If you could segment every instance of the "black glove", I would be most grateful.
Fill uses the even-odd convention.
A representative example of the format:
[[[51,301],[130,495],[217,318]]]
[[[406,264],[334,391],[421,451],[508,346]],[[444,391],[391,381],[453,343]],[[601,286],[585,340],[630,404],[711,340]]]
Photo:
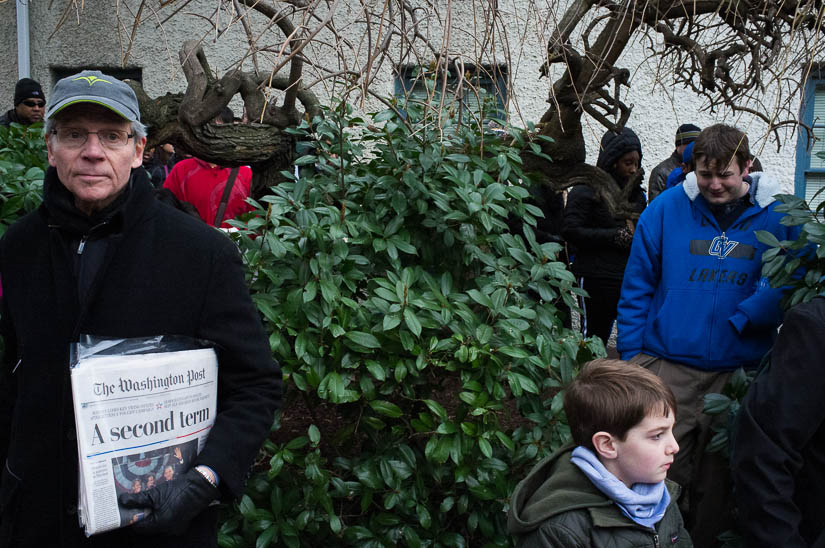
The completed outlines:
[[[631,246],[633,238],[633,232],[629,228],[625,227],[620,227],[614,236],[613,241],[616,246],[622,249],[629,249]]]
[[[178,535],[186,531],[192,519],[204,510],[213,501],[219,498],[219,490],[208,481],[203,475],[193,468],[181,476],[140,493],[124,493],[118,496],[119,504],[125,508],[150,509],[145,518],[132,525],[135,532],[146,534],[167,534]]]

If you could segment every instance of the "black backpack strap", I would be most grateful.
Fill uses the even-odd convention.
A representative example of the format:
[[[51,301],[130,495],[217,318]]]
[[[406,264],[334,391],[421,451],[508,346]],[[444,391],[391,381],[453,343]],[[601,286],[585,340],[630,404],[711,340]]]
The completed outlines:
[[[213,225],[218,228],[221,225],[228,201],[230,195],[239,171],[239,167],[235,167],[230,171],[216,215]]]

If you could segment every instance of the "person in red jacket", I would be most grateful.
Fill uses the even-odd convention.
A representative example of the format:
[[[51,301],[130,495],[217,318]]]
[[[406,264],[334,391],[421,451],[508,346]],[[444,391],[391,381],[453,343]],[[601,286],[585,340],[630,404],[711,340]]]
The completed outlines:
[[[218,224],[216,218],[225,190],[225,187],[234,168],[219,166],[194,157],[177,162],[164,182],[163,187],[169,189],[179,200],[190,203],[197,209],[200,216],[206,223],[227,228],[231,227],[226,221],[254,209],[245,201],[250,195],[252,172],[248,166],[241,166],[238,170],[223,214]],[[215,121],[219,124],[233,122],[233,112],[227,107]]]

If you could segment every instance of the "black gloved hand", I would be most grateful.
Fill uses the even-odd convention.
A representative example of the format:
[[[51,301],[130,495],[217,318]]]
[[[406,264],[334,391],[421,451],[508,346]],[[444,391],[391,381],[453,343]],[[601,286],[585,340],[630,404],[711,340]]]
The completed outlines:
[[[633,232],[629,228],[625,227],[620,227],[614,236],[613,241],[616,246],[622,249],[629,249],[631,246],[633,238]]]
[[[186,531],[192,519],[206,508],[214,500],[219,499],[219,490],[197,471],[193,468],[181,476],[140,493],[123,493],[118,498],[119,504],[125,508],[138,508],[150,510],[145,518],[132,525],[133,531],[145,534],[181,534]]]

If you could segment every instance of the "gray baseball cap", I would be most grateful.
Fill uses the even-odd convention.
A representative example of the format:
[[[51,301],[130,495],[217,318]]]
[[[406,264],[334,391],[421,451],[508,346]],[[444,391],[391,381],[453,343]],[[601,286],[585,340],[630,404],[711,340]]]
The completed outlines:
[[[68,106],[79,103],[90,103],[102,105],[129,121],[140,121],[139,107],[136,95],[129,85],[113,77],[98,71],[87,70],[59,80],[51,93],[51,101],[45,117],[49,119]]]

